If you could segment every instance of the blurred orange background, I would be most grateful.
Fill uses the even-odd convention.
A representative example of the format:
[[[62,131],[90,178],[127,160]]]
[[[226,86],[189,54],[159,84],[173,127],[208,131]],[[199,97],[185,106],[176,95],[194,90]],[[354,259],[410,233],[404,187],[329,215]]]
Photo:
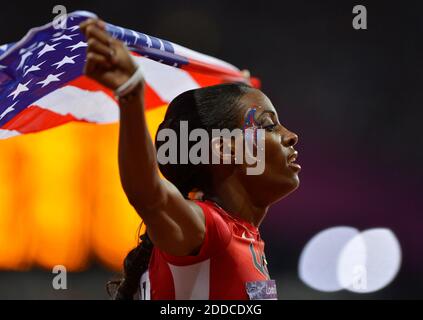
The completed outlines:
[[[65,265],[68,271],[80,271],[88,268],[91,262],[96,259],[109,269],[120,270],[126,253],[137,244],[137,232],[141,220],[127,200],[120,183],[117,158],[118,142],[118,123],[103,125],[74,122],[42,132],[24,135],[0,141],[0,270],[26,270],[36,266],[51,269],[56,265]],[[154,136],[166,110],[166,106],[147,111],[147,117],[150,133]]]

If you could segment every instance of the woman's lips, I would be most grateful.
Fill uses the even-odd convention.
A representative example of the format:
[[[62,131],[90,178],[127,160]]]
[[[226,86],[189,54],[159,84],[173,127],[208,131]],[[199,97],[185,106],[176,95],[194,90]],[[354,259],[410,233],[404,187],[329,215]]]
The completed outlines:
[[[301,170],[301,166],[297,163],[294,163],[292,162],[287,165],[296,172],[299,172]]]
[[[296,172],[300,171],[301,170],[301,166],[297,163],[295,163],[296,160],[298,156],[298,152],[296,151],[295,151],[289,155],[287,161],[288,159],[288,166]]]

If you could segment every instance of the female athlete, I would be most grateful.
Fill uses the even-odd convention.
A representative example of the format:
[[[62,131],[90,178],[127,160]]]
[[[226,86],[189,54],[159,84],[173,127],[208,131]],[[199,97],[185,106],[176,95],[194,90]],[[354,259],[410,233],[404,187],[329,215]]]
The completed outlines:
[[[121,181],[129,202],[141,217],[147,228],[138,246],[129,253],[124,263],[124,278],[119,283],[113,295],[116,299],[276,299],[276,285],[269,275],[264,250],[264,244],[258,229],[271,205],[295,190],[299,184],[298,174],[301,168],[295,161],[298,153],[293,148],[299,138],[280,123],[275,109],[268,97],[259,90],[245,84],[233,83],[219,85],[192,90],[182,93],[171,102],[159,130],[167,128],[179,134],[182,120],[188,122],[190,132],[195,129],[203,129],[210,133],[212,129],[244,129],[246,122],[246,114],[254,112],[249,124],[265,130],[264,172],[259,175],[247,175],[248,163],[216,164],[162,164],[157,161],[156,150],[165,142],[159,141],[154,144],[148,132],[144,111],[144,84],[142,79],[119,95],[120,119],[118,158]],[[88,41],[87,58],[84,71],[86,75],[112,90],[120,89],[137,71],[137,67],[124,44],[110,36],[105,30],[105,23],[96,19],[90,19],[81,24],[81,29]],[[224,140],[210,140],[210,150],[224,157],[223,148]],[[166,179],[160,178],[159,169]],[[235,153],[228,156],[235,158]]]

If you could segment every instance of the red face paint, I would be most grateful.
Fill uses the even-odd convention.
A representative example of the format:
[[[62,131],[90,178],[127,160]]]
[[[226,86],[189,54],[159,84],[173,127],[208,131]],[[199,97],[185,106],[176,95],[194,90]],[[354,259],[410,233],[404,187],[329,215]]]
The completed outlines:
[[[259,127],[255,119],[256,109],[257,108],[251,108],[247,111],[244,122],[244,126],[245,138],[248,139],[252,139],[254,145],[258,144],[257,143],[257,130]]]
[[[255,117],[257,110],[255,107],[248,109],[245,117],[244,124],[245,151],[245,159],[247,164],[251,165],[255,164],[256,166],[247,168],[247,175],[257,175],[262,174],[264,170],[265,160],[265,131],[262,126],[257,123]]]

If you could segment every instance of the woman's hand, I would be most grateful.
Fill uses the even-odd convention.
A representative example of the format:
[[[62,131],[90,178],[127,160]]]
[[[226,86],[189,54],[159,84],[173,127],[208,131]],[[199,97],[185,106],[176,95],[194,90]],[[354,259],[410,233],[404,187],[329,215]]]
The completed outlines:
[[[88,45],[87,50],[87,60],[84,69],[84,73],[89,77],[95,80],[104,86],[112,90],[115,90],[124,83],[132,76],[136,69],[136,65],[132,59],[128,50],[124,44],[120,41],[111,37],[105,29],[105,23],[97,19],[88,19],[80,24],[81,30],[86,37]]]

